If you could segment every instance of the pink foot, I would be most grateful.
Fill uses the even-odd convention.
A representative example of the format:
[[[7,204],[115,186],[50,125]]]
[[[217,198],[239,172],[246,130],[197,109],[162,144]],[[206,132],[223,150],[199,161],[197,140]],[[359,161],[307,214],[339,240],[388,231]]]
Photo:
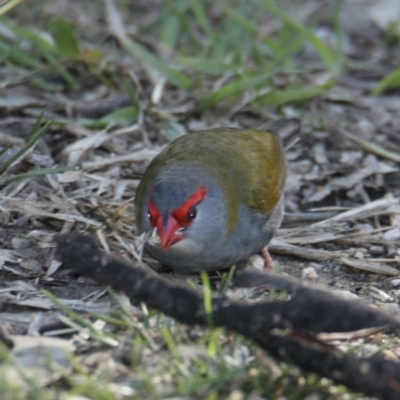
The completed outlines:
[[[272,270],[273,268],[273,262],[271,257],[267,249],[268,248],[264,248],[261,252],[262,255],[264,259],[264,269],[268,270]]]

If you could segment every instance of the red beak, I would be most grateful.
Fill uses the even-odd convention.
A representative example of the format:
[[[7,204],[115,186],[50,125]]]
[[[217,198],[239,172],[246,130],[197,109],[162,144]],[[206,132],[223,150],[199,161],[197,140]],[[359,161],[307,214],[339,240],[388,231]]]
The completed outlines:
[[[157,225],[157,232],[161,239],[162,250],[164,251],[168,250],[168,248],[182,239],[182,235],[174,235],[177,230],[179,229],[180,225],[173,216],[169,215],[162,215],[158,218]]]

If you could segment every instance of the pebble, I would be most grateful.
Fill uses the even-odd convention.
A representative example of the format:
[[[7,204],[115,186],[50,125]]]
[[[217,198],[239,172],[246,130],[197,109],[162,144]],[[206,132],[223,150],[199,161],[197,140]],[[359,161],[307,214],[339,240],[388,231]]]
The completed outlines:
[[[354,255],[354,257],[361,260],[362,259],[364,259],[364,255],[363,252],[360,251],[356,251]]]
[[[384,254],[385,250],[383,246],[373,245],[369,248],[370,253],[376,255],[380,255]]]
[[[321,271],[325,268],[325,264],[323,263],[310,263],[309,266],[314,268],[317,273]]]
[[[302,270],[301,278],[309,281],[314,282],[318,281],[319,277],[318,273],[316,271],[313,267],[308,267]]]
[[[394,280],[390,280],[392,281],[390,282],[392,286],[396,288],[399,287],[400,287],[400,279],[392,279]]]
[[[11,241],[11,245],[13,249],[17,250],[18,249],[23,249],[31,247],[31,241],[27,239],[21,238],[13,238]]]
[[[227,398],[227,400],[243,400],[244,398],[244,393],[242,391],[238,390],[233,390]]]
[[[246,266],[246,269],[254,269],[259,271],[263,271],[264,269],[264,260],[261,256],[257,255],[254,255],[250,257]]]
[[[388,231],[383,234],[383,239],[386,241],[392,241],[400,239],[400,228],[395,228]]]

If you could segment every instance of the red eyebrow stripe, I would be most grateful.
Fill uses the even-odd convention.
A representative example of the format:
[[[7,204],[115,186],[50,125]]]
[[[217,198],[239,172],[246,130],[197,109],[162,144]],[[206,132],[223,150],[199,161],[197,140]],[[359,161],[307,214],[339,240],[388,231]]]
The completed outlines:
[[[174,217],[181,225],[188,224],[192,221],[187,221],[187,215],[190,208],[196,205],[203,200],[207,193],[207,188],[203,187],[198,188],[191,197],[183,203],[183,205],[176,209],[171,212],[173,213],[171,213]]]
[[[152,200],[148,200],[148,211],[150,215],[150,221],[153,227],[155,227],[157,223],[157,221],[160,215],[158,210],[157,209],[151,201]]]

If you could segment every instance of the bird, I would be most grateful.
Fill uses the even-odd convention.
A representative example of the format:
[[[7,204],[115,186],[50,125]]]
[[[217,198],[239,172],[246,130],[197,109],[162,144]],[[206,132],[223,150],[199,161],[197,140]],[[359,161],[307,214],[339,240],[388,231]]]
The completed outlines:
[[[258,252],[264,256],[266,268],[272,268],[272,262],[266,247],[282,222],[284,206],[283,193],[287,169],[284,148],[279,132],[288,126],[283,119],[267,130],[228,128],[217,128],[189,133],[176,139],[164,148],[149,164],[139,184],[135,200],[136,222],[139,233],[156,234],[155,240],[148,240],[145,245],[146,251],[164,266],[176,271],[194,273],[204,271],[216,271],[244,261]]]

